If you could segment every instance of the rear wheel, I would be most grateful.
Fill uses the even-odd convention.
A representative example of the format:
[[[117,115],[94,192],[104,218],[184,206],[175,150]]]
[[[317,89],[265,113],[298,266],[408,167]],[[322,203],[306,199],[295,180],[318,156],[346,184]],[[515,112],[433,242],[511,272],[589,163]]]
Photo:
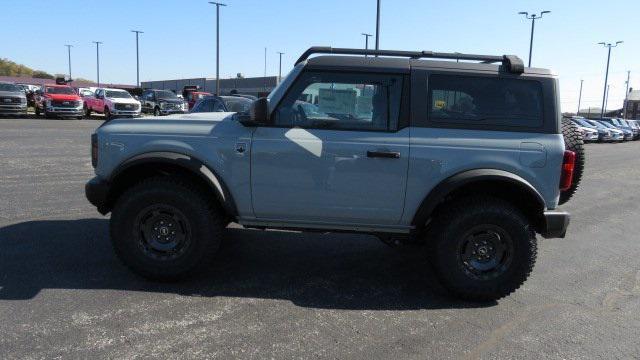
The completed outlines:
[[[565,149],[572,151],[576,154],[576,157],[571,187],[565,191],[561,191],[560,195],[559,204],[563,204],[569,201],[578,189],[584,171],[586,158],[585,157],[584,142],[578,130],[577,126],[567,119],[562,119],[562,132],[565,144]]]
[[[108,107],[105,107],[103,112],[105,117],[107,121],[111,120],[112,116]]]
[[[454,203],[437,216],[432,225],[428,240],[429,256],[433,267],[441,282],[450,292],[463,299],[478,301],[496,300],[510,294],[521,286],[528,277],[534,265],[537,252],[537,246],[534,234],[530,231],[527,219],[518,209],[504,200],[488,197],[477,197]]]
[[[162,281],[170,281],[186,276],[210,260],[220,245],[224,218],[219,210],[204,193],[190,183],[177,179],[163,177],[146,180],[126,191],[118,200],[113,209],[110,225],[111,238],[114,249],[121,260],[136,273],[150,279]]]
[[[88,119],[91,115],[91,110],[85,103],[84,107],[85,113],[85,115]]]
[[[160,110],[158,107],[155,107],[154,110],[153,114],[155,115],[153,116],[159,116],[161,115]]]
[[[40,112],[41,113],[39,108],[36,104],[35,109],[35,114],[36,116],[40,116]]]

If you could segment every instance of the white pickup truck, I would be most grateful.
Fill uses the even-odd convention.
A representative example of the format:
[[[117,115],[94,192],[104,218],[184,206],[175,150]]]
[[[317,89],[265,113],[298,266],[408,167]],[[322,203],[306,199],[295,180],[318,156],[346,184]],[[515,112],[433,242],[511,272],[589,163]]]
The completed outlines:
[[[89,117],[92,112],[100,113],[104,114],[107,120],[109,120],[114,117],[136,117],[140,116],[141,107],[141,103],[130,95],[127,91],[119,89],[103,88],[97,88],[93,96],[88,96],[84,98],[84,108],[86,116]]]

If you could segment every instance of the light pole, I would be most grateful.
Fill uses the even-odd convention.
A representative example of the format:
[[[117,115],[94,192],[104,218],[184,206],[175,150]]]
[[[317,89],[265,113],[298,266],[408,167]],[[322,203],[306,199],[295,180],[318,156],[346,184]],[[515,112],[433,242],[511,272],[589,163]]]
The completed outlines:
[[[96,44],[96,55],[97,73],[97,84],[99,88],[100,86],[100,73],[99,50],[99,45],[103,43],[99,41],[94,41],[92,42]]]
[[[279,67],[278,80],[278,84],[281,80],[281,76],[282,62],[282,55],[285,53],[283,52],[277,52],[279,55]]]
[[[69,74],[69,78],[70,82],[72,80],[71,65],[71,56],[70,51],[71,53],[71,47],[73,47],[73,45],[72,45],[67,44],[63,46],[66,46],[68,50],[68,64]]]
[[[606,109],[608,106],[608,100],[610,88],[610,85],[607,85],[606,92],[605,101],[604,110],[602,111],[606,111]]]
[[[602,102],[601,117],[602,118],[604,117],[605,105],[605,99],[607,94],[608,80],[608,76],[609,66],[610,62],[611,48],[616,47],[620,44],[624,42],[622,41],[616,41],[615,44],[602,42],[601,42],[597,44],[603,45],[603,46],[608,48],[608,53],[606,69],[605,76],[604,90]]]
[[[585,81],[581,79],[580,82],[580,88],[579,95],[578,106],[576,115],[579,115],[581,100],[582,91],[583,85],[583,81]]]
[[[137,87],[140,87],[139,72],[139,34],[141,33],[145,33],[142,31],[134,30],[130,30],[136,34],[136,65],[137,63],[136,69]]]
[[[365,50],[368,50],[368,41],[369,37],[373,36],[372,35],[367,33],[361,33],[365,38]],[[367,57],[367,55],[364,56]]]
[[[265,47],[264,50],[264,67],[263,84],[264,90],[266,93],[267,85],[267,81],[266,77],[267,69],[267,47]]]
[[[216,88],[215,95],[219,96],[220,90],[219,66],[219,14],[220,6],[227,6],[226,4],[211,1],[208,3],[216,6]]]
[[[530,43],[529,56],[528,67],[531,67],[532,51],[533,38],[534,34],[535,22],[537,19],[541,19],[545,13],[546,14],[551,13],[551,11],[542,11],[539,15],[535,14],[529,15],[528,12],[519,12],[518,14],[524,15],[526,19],[528,19],[532,20],[531,30]]]
[[[627,79],[625,83],[626,84],[625,97],[624,103],[623,118],[626,119],[627,113],[628,94],[629,90],[630,72],[631,71],[627,71],[628,74]]]
[[[379,45],[380,25],[380,16],[381,4],[381,0],[377,0],[376,22],[376,26],[375,43],[375,50],[379,50]]]

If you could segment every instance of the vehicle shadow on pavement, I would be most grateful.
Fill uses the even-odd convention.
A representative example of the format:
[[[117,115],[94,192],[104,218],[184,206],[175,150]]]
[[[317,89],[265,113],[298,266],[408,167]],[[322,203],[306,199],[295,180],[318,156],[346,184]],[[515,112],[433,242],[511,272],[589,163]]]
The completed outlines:
[[[0,300],[25,300],[33,298],[43,289],[110,289],[167,293],[189,296],[214,297],[219,296],[282,299],[304,307],[336,309],[387,310],[484,307],[495,305],[495,301],[482,304],[461,302],[448,296],[435,279],[419,247],[401,247],[394,250],[371,236],[342,234],[304,234],[291,232],[227,229],[226,238],[219,252],[206,271],[182,282],[169,284],[149,282],[133,274],[116,259],[108,238],[108,219],[66,220],[29,221],[0,228]]]

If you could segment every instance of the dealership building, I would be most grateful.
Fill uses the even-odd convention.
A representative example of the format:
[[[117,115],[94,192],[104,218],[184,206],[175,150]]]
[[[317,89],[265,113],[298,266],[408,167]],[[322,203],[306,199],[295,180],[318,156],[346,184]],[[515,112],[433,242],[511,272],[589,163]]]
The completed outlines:
[[[269,76],[267,77],[258,77],[248,78],[240,77],[228,79],[220,79],[220,95],[226,95],[231,93],[232,91],[243,94],[248,94],[256,96],[266,96],[278,83],[278,76]],[[153,89],[170,90],[176,93],[180,94],[185,86],[198,86],[200,91],[214,93],[216,88],[216,78],[192,78],[190,79],[160,80],[156,81],[145,81],[141,82],[141,87],[147,89]]]

